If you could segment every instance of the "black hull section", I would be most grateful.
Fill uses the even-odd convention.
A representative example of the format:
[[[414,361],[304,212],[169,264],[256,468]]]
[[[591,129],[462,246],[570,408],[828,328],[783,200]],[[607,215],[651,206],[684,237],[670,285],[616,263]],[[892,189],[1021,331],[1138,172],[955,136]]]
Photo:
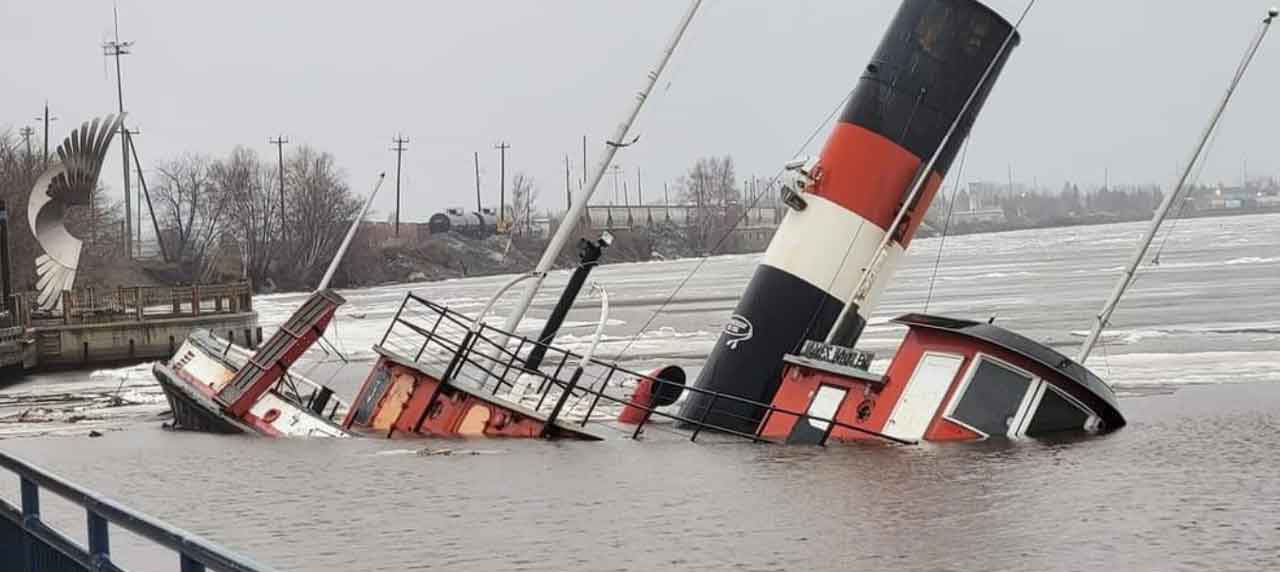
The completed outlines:
[[[173,372],[163,365],[157,364],[153,369],[153,373],[161,386],[172,411],[174,429],[219,434],[236,434],[250,432],[249,428],[220,412],[213,401],[187,386],[186,382],[175,376]]]
[[[769,404],[780,385],[784,354],[795,350],[807,339],[823,339],[843,308],[843,303],[819,288],[785,271],[763,264],[758,266],[730,321],[700,373],[696,386],[705,390],[722,393],[765,404]],[[711,425],[744,433],[754,433],[763,415],[762,407],[727,398],[694,393],[684,403],[681,415],[693,419],[704,419]]]

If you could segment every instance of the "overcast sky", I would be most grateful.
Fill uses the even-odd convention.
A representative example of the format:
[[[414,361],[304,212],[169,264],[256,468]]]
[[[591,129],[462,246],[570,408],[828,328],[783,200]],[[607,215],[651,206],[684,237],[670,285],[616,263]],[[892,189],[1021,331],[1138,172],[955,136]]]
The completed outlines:
[[[135,41],[134,53],[124,58],[125,99],[144,164],[185,152],[223,155],[239,143],[273,157],[267,139],[279,133],[334,154],[357,192],[366,193],[380,170],[395,175],[391,138],[399,132],[411,139],[404,160],[405,220],[424,220],[441,207],[475,205],[472,153],[479,150],[486,206],[497,201],[498,141],[509,141],[507,172],[525,171],[539,183],[542,207],[564,208],[564,154],[569,154],[575,182],[581,175],[581,137],[588,134],[593,162],[688,4],[681,0],[614,1],[610,0],[323,2],[311,0],[190,2],[119,0],[121,39]],[[1068,179],[1085,186],[1100,185],[1107,170],[1113,183],[1169,182],[1189,153],[1268,5],[1261,1],[1041,0],[1024,23],[1023,37],[974,130],[963,180],[1005,179],[1010,165],[1016,179],[1056,188]],[[658,199],[664,181],[673,181],[699,156],[731,154],[742,177],[772,175],[854,84],[899,2],[894,0],[707,0],[636,126],[641,142],[617,156],[632,186],[640,167],[647,202]],[[81,121],[116,110],[115,74],[100,54],[112,27],[110,1],[0,0],[0,46],[6,65],[0,80],[0,130],[32,125],[46,98],[60,120],[52,128],[56,140]],[[1270,38],[1229,110],[1202,181],[1237,183],[1247,163],[1250,176],[1280,173],[1276,139],[1280,38]],[[1023,6],[1021,0],[991,0],[987,3],[1012,21]],[[119,154],[113,153],[102,180],[119,192]],[[383,192],[375,207],[384,216],[393,208],[393,192]],[[613,197],[608,181],[597,195],[597,203]],[[808,151],[816,154],[827,133],[825,129]]]

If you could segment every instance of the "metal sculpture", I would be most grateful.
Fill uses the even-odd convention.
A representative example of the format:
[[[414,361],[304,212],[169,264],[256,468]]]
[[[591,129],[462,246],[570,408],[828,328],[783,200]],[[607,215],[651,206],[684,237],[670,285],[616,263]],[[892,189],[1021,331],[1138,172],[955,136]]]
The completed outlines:
[[[111,141],[121,126],[124,114],[86,122],[72,132],[57,148],[58,161],[47,168],[36,181],[28,203],[28,218],[34,236],[44,253],[36,258],[37,273],[38,307],[47,310],[57,308],[62,291],[71,289],[74,283],[83,243],[66,229],[65,220],[67,207],[88,205]]]

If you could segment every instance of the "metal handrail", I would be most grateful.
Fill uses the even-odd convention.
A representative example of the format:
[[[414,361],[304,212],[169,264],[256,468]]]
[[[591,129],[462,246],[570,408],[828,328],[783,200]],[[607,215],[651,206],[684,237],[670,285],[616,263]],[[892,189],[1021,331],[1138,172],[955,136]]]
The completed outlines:
[[[92,570],[120,570],[110,561],[108,523],[118,526],[154,543],[174,551],[180,556],[180,569],[184,572],[202,572],[207,568],[229,572],[265,572],[273,569],[222,547],[198,535],[164,523],[154,518],[129,508],[100,494],[78,486],[48,471],[0,451],[0,466],[17,475],[21,481],[21,511],[0,499],[0,507],[12,521],[16,516],[25,536],[42,543]],[[39,493],[41,487],[72,503],[84,508],[87,514],[89,547],[82,547],[40,520]],[[23,570],[34,570],[29,546],[24,555]]]
[[[540,411],[545,402],[556,403],[558,399],[547,399],[548,394],[556,390],[577,396],[593,398],[589,411],[581,423],[584,427],[600,401],[636,407],[645,412],[644,420],[633,435],[638,437],[644,424],[654,415],[694,427],[690,437],[694,441],[703,428],[712,428],[719,432],[759,442],[769,441],[761,436],[769,417],[780,415],[828,423],[831,428],[837,427],[898,443],[913,443],[829,418],[822,418],[733,395],[681,384],[629,370],[616,363],[586,357],[569,350],[534,340],[481,323],[477,323],[460,313],[409,292],[384,336],[384,342],[389,341],[396,324],[402,324],[424,340],[415,353],[421,357],[432,343],[451,354],[450,381],[466,379],[480,390],[488,390],[490,378],[494,383],[491,393],[496,395],[502,387],[513,388],[516,383],[508,378],[511,372],[517,377],[525,375],[541,378],[542,382],[528,398],[538,400],[534,411]],[[711,398],[715,402],[734,403],[761,410],[765,415],[753,433],[729,430],[705,421],[711,410],[710,406],[700,418],[689,417],[633,401],[629,398],[608,393],[609,380],[615,379],[616,374],[639,381],[648,380],[656,392],[662,387],[677,386],[682,391]],[[581,359],[582,365],[603,368],[593,379],[606,381],[596,388],[595,383],[580,385],[558,378],[562,368],[557,367],[554,374],[538,369],[526,369],[520,351],[542,346],[549,356],[561,353],[561,359],[548,358],[547,364]],[[428,329],[416,325],[404,316],[409,301],[413,301],[438,314],[435,327]],[[445,319],[454,323],[459,331],[465,330],[466,336],[463,342],[450,339],[438,327],[440,321]],[[459,377],[459,371],[468,367],[486,379],[476,382],[467,376]],[[421,363],[402,352],[393,352],[401,355],[407,363]],[[718,411],[721,416],[737,416],[729,411]]]

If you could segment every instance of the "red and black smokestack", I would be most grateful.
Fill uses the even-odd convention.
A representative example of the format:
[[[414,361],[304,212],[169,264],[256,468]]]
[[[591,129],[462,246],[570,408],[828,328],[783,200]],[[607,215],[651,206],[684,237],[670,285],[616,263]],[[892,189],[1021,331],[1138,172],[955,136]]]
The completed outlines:
[[[904,0],[863,74],[810,175],[811,180],[792,205],[696,382],[696,387],[769,404],[779,386],[784,354],[796,351],[805,340],[825,338],[873,259],[908,196],[917,173],[938,152],[938,159],[879,263],[872,289],[857,296],[856,316],[851,312],[842,330],[840,344],[852,346],[861,332],[880,292],[913,236],[1017,39],[1013,26],[989,8],[974,0]],[[683,415],[729,429],[752,432],[763,414],[756,408],[722,399],[713,405],[709,396],[695,393],[684,405]]]

